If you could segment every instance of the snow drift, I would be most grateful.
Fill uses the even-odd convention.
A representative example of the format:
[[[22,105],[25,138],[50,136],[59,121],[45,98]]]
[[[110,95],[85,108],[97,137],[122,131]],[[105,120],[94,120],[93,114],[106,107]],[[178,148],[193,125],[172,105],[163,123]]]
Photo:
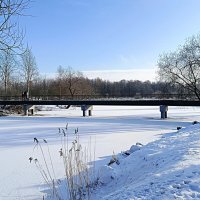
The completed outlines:
[[[174,133],[165,134],[162,138],[139,148],[133,147],[128,151],[130,155],[126,154],[123,152],[117,156],[119,163],[115,163],[109,166],[104,166],[103,169],[104,172],[100,180],[102,184],[92,195],[92,199],[98,200],[102,199],[107,200],[123,200],[127,199],[136,200],[156,200],[187,199],[200,199],[200,124],[192,125],[186,128],[181,129]],[[132,148],[134,151],[130,152]]]

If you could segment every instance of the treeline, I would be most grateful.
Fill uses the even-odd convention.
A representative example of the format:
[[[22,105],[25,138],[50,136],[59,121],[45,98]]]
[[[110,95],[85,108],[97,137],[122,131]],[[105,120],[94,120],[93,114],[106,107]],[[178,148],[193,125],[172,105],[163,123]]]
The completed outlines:
[[[97,79],[91,80],[90,81],[93,88],[95,94],[105,95],[113,97],[117,96],[122,97],[148,97],[164,94],[176,94],[176,90],[172,85],[161,82],[156,82],[144,81],[144,82],[137,80],[124,80],[113,82],[108,81],[104,81],[98,78]]]
[[[1,78],[0,93],[1,96],[20,96],[24,91],[28,91],[30,96],[56,96],[61,97],[66,95],[72,98],[78,95],[83,96],[91,95],[95,96],[110,97],[147,97],[158,96],[162,97],[162,95],[169,94],[174,95],[183,93],[183,91],[169,84],[170,83],[144,81],[144,82],[137,80],[123,80],[114,82],[103,80],[99,78],[93,79],[89,79],[89,77],[85,77],[81,72],[75,70],[70,67],[65,68],[61,66],[59,66],[56,73],[54,78],[50,78],[45,76],[39,75],[36,65],[35,59],[30,49],[28,49],[26,54],[23,54],[21,62],[12,62],[6,63],[9,65],[0,65]],[[14,64],[6,70],[2,70],[8,66]],[[30,62],[25,62],[28,60]]]

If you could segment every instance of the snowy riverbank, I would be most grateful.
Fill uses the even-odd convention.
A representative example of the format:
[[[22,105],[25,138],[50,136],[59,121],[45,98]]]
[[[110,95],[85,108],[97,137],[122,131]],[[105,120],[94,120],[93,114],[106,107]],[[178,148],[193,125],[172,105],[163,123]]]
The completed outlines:
[[[130,199],[135,200],[154,200],[191,199],[200,199],[200,124],[196,125],[193,125],[175,132],[163,135],[162,138],[154,142],[148,144],[142,147],[128,156],[121,154],[118,155],[118,160],[120,164],[114,164],[111,166],[106,168],[108,172],[101,180],[104,184],[93,194],[92,199],[119,200],[126,200]]]
[[[160,119],[159,107],[102,107],[98,106],[94,108],[93,117],[81,117],[81,113],[80,108],[60,109],[51,109],[38,112],[38,116],[30,117],[11,116],[9,117],[0,117],[0,200],[37,200],[42,198],[47,188],[41,176],[36,168],[30,164],[28,158],[33,155],[33,138],[36,137],[40,139],[44,138],[48,140],[53,157],[53,161],[56,169],[56,177],[60,178],[64,178],[63,164],[58,155],[60,147],[60,140],[57,134],[59,128],[63,128],[68,123],[70,132],[74,132],[74,128],[79,128],[81,143],[86,144],[90,137],[95,138],[96,142],[96,158],[98,166],[108,163],[113,151],[117,154],[129,148],[134,144],[139,142],[145,145],[141,150],[132,154],[125,159],[121,159],[120,165],[112,166],[115,177],[109,183],[96,190],[94,199],[101,199],[102,197],[116,199],[123,198],[134,199],[147,199],[148,196],[152,197],[156,194],[163,194],[163,198],[168,199],[177,195],[181,194],[179,199],[185,199],[184,195],[188,194],[188,198],[198,198],[198,189],[196,182],[198,183],[198,170],[196,170],[198,165],[198,143],[198,131],[199,125],[192,126],[196,130],[190,130],[192,121],[200,119],[200,108],[192,108],[170,107],[168,114],[169,118],[165,120]],[[182,166],[189,166],[186,173],[191,179],[181,174]],[[176,126],[189,127],[181,130],[177,135],[176,130]],[[195,165],[189,167],[190,161]],[[143,198],[139,198],[141,194],[145,194]],[[193,135],[191,142],[188,140]],[[186,181],[185,185],[180,181]],[[185,145],[184,150],[181,144]],[[181,138],[186,139],[181,142]],[[146,158],[144,160],[144,154],[146,154]],[[182,191],[187,191],[183,195]],[[159,141],[154,143],[155,139]],[[177,148],[169,148],[171,146]],[[150,180],[154,180],[152,184]],[[193,153],[197,151],[197,154]],[[163,158],[169,156],[169,158]]]

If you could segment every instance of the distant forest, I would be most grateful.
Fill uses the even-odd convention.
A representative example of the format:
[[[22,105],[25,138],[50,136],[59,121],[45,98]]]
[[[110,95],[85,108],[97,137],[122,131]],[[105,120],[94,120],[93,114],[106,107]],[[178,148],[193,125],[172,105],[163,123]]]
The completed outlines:
[[[133,80],[125,80],[117,81],[113,82],[100,79],[101,78],[91,79],[83,76],[81,72],[75,70],[70,67],[64,68],[60,66],[57,70],[57,75],[53,78],[49,78],[40,76],[38,72],[34,71],[34,74],[32,75],[32,79],[28,80],[24,79],[26,74],[22,75],[22,72],[18,71],[14,73],[14,69],[11,77],[10,75],[6,83],[2,77],[0,88],[0,96],[19,96],[25,91],[29,90],[29,96],[36,96],[40,97],[45,96],[51,96],[53,95],[59,97],[67,96],[71,98],[75,98],[79,96],[87,97],[85,96],[108,97],[123,97],[146,98],[172,98],[176,97],[181,98],[185,98],[184,94],[185,94],[183,87],[179,87],[163,82],[156,82]]]

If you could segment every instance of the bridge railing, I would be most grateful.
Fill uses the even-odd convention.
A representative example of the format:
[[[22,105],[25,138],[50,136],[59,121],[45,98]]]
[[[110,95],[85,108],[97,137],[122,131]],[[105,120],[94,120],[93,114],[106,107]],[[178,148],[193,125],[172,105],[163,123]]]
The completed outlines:
[[[11,100],[22,100],[22,97],[20,96],[15,95],[17,96],[0,96],[0,100],[2,101]]]
[[[197,99],[194,95],[186,94],[145,94],[127,95],[120,95],[122,96],[111,95],[105,94],[107,95],[76,95],[72,96],[68,95],[30,95],[28,99],[31,100],[38,100],[36,101],[43,100],[64,100],[91,100],[95,99],[94,100],[100,99],[98,100],[107,99],[162,99],[189,100],[197,100]],[[23,96],[18,95],[12,96],[8,96],[2,95],[0,98],[1,101],[10,100],[23,100],[25,99],[21,97]]]

